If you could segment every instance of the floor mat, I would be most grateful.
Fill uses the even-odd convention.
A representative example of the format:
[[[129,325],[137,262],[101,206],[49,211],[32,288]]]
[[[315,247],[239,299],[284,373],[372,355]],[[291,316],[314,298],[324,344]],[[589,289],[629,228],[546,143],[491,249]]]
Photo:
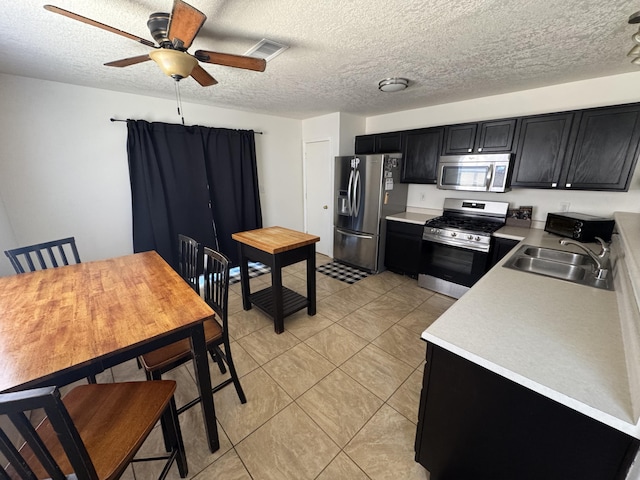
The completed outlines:
[[[267,266],[259,262],[249,262],[248,267],[249,275],[250,279],[270,272],[270,267]],[[229,284],[231,285],[236,283],[240,281],[240,267],[234,267],[229,270]]]
[[[318,272],[333,278],[347,283],[352,284],[370,275],[368,272],[356,268],[337,262],[332,262],[327,264],[321,265],[316,268]]]

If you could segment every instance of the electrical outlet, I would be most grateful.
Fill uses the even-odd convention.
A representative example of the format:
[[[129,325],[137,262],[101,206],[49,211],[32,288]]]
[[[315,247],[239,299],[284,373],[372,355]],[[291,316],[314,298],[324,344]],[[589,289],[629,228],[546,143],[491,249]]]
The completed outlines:
[[[560,211],[563,212],[568,212],[570,208],[570,202],[561,202],[560,205]]]

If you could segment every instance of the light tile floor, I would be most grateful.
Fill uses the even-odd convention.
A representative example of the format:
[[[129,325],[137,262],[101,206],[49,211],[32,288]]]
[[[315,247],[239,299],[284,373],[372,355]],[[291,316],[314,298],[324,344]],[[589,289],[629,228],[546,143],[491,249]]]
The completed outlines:
[[[414,461],[414,443],[426,344],[420,338],[421,332],[449,307],[455,300],[418,287],[416,281],[390,272],[383,272],[350,285],[317,273],[318,313],[311,318],[303,311],[285,319],[285,332],[280,335],[274,333],[272,321],[256,309],[243,311],[239,283],[230,288],[230,331],[233,355],[248,402],[242,406],[232,385],[214,395],[221,448],[213,454],[207,450],[199,406],[180,416],[189,466],[189,478],[294,480],[429,479],[428,471]],[[184,403],[197,395],[191,364],[186,364],[165,377],[178,381],[177,403]],[[283,269],[283,283],[290,288],[305,294],[305,262]],[[156,478],[159,471],[155,462],[135,464],[123,478],[140,480]],[[145,378],[133,361],[113,369],[111,376],[116,381]],[[143,452],[157,451],[161,444],[160,432],[154,432],[143,448]],[[268,284],[271,276],[264,275],[251,280],[252,292]],[[210,363],[213,384],[223,379],[216,365]],[[317,255],[317,264],[329,262],[329,257]],[[169,478],[179,478],[174,465]],[[110,381],[106,371],[101,381]]]

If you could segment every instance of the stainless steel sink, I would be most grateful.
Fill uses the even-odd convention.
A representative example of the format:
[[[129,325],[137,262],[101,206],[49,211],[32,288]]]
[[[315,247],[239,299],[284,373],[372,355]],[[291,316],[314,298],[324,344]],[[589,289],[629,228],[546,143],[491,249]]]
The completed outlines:
[[[593,263],[587,255],[541,247],[525,246],[522,253],[527,256],[556,262],[560,262],[572,265],[590,265]]]
[[[601,279],[596,278],[593,261],[586,255],[547,248],[528,245],[523,245],[504,263],[503,267],[545,276],[602,289],[613,290],[612,282],[609,278]]]

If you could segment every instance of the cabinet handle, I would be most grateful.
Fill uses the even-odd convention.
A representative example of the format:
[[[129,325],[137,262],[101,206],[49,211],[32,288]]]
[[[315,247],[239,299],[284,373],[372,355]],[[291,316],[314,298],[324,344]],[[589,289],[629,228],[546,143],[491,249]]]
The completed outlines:
[[[570,183],[568,183],[564,186],[567,188],[571,188],[572,184]]]
[[[472,149],[468,149],[468,151],[470,154],[473,150]]]
[[[478,147],[478,152],[482,152],[483,148],[481,146],[479,149]]]
[[[557,186],[557,182],[556,184],[555,182],[551,184],[552,189],[553,188],[556,188]]]

